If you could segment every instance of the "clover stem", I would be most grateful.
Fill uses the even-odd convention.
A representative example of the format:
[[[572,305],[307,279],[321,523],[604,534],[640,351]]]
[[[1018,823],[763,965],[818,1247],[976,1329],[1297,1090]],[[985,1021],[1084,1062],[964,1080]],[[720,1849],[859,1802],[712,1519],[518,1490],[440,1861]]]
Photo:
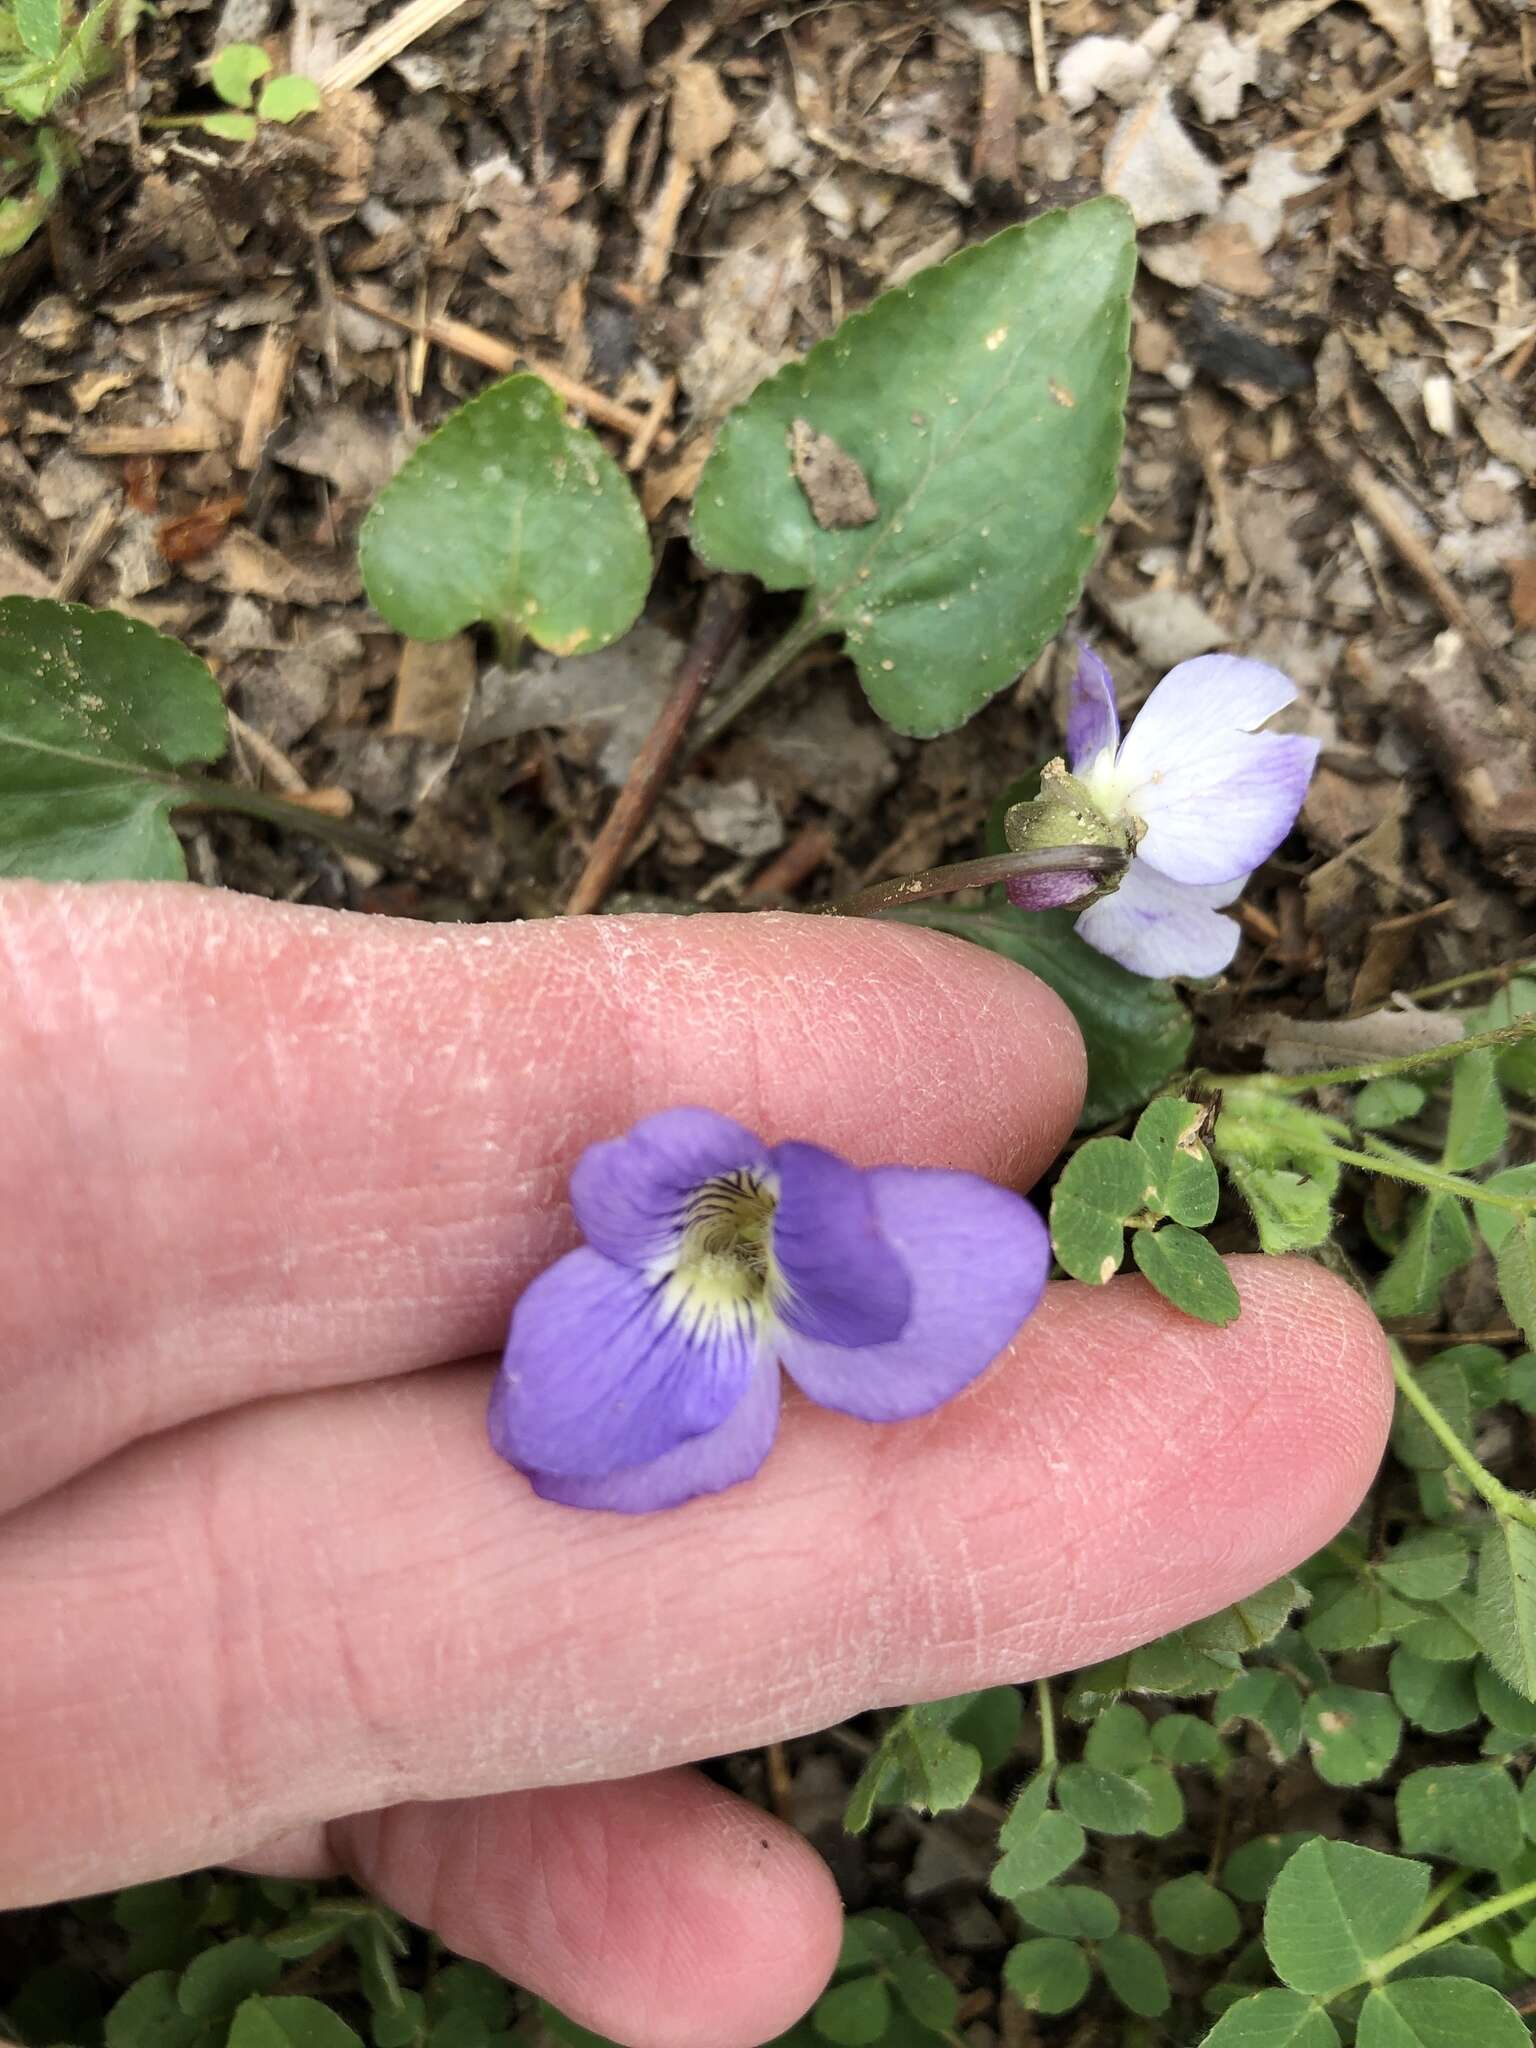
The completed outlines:
[[[1058,1756],[1056,1722],[1049,1680],[1042,1678],[1035,1681],[1035,1696],[1041,1734],[1041,1769],[1054,1772]]]
[[[1406,997],[1416,1003],[1430,997],[1449,993],[1490,980],[1506,980],[1526,970],[1536,967],[1536,956],[1529,956],[1489,967],[1477,969],[1403,992]]]
[[[1231,1077],[1232,1082],[1281,1094],[1307,1093],[1321,1086],[1348,1085],[1404,1074],[1452,1061],[1469,1051],[1502,1049],[1520,1044],[1536,1033],[1536,1014],[1506,1025],[1412,1053],[1368,1061],[1352,1066],[1290,1074],[1253,1074]]]
[[[399,850],[388,837],[332,817],[265,792],[208,778],[178,775],[175,779],[178,804],[236,812],[337,845],[339,849],[382,864],[398,862]]]
[[[1426,1393],[1414,1375],[1400,1346],[1394,1342],[1389,1345],[1395,1382],[1399,1391],[1475,1490],[1499,1516],[1536,1527],[1536,1506],[1504,1485],[1489,1472]]]
[[[1536,1881],[1532,1881],[1483,1902],[1446,1921],[1417,1934],[1397,1947],[1376,1958],[1362,1977],[1331,1996],[1336,1997],[1365,1983],[1378,1984],[1409,1962],[1489,1921],[1536,1900]]]
[[[691,752],[696,755],[714,744],[732,724],[804,650],[824,635],[826,629],[820,617],[812,614],[807,606],[784,634],[739,680],[700,722]]]
[[[1522,1197],[1492,1190],[1458,1175],[1444,1172],[1382,1146],[1367,1153],[1334,1145],[1330,1148],[1332,1157],[1342,1164],[1484,1205],[1499,1208],[1522,1217],[1536,1213],[1536,1197]]]
[[[1003,882],[1014,876],[1066,873],[1087,873],[1105,880],[1117,878],[1127,865],[1127,856],[1118,848],[1085,845],[1046,848],[990,855],[875,884],[833,904],[820,907],[827,913],[848,916],[873,916],[927,898]]]
[[[1415,1925],[1415,1932],[1421,1930],[1431,1922],[1449,1900],[1464,1888],[1475,1873],[1468,1867],[1462,1867],[1454,1871],[1430,1892]]]

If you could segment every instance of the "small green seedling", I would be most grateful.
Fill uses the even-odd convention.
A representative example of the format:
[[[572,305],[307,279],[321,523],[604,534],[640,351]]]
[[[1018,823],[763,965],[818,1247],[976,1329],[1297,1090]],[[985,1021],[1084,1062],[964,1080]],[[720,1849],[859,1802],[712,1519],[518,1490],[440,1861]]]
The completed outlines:
[[[311,80],[293,73],[271,77],[272,60],[259,45],[238,43],[226,46],[213,58],[209,82],[228,110],[194,117],[192,123],[214,137],[239,143],[253,140],[262,121],[288,125],[321,109],[322,99],[319,87]]]

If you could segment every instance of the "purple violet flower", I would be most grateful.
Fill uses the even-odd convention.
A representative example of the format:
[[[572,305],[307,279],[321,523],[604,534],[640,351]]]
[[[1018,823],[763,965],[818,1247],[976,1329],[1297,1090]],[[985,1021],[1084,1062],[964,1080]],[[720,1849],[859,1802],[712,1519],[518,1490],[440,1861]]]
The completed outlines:
[[[705,1108],[677,1108],[643,1119],[626,1136],[589,1147],[571,1175],[571,1204],[587,1242],[535,1278],[517,1304],[488,1414],[491,1443],[546,1498],[571,1505],[644,1513],[746,1480],[763,1464],[777,1431],[781,1363],[811,1400],[873,1423],[925,1415],[982,1373],[1038,1303],[1050,1262],[1048,1230],[1023,1197],[965,1172],[887,1167],[862,1171],[822,1148],[794,1141],[770,1148],[736,1122]]]
[[[1281,671],[1245,657],[1213,653],[1177,665],[1152,690],[1122,741],[1111,674],[1098,655],[1082,645],[1066,725],[1070,772],[1102,817],[1136,834],[1134,856],[1117,889],[1086,907],[1074,928],[1088,943],[1129,970],[1148,976],[1210,977],[1230,963],[1241,937],[1237,922],[1218,913],[1238,897],[1252,872],[1291,832],[1320,752],[1317,740],[1258,729],[1297,696],[1295,686]],[[1062,901],[1063,877],[1020,878],[1008,884],[1009,899],[1026,909],[1050,908],[1040,883],[1055,887],[1054,904]],[[1093,882],[1083,876],[1079,898]]]

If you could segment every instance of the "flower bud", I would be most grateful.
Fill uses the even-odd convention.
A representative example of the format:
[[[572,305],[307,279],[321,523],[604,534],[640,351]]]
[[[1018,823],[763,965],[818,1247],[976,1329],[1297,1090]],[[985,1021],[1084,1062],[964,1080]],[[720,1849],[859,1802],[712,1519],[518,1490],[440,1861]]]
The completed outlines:
[[[1014,805],[1004,817],[1004,837],[1011,852],[1029,852],[1068,846],[1106,847],[1121,851],[1129,863],[1135,842],[1132,828],[1107,816],[1059,758],[1045,766],[1037,798]],[[1079,870],[1010,877],[1005,886],[1010,903],[1028,910],[1085,906],[1114,890],[1122,875],[1106,876]]]

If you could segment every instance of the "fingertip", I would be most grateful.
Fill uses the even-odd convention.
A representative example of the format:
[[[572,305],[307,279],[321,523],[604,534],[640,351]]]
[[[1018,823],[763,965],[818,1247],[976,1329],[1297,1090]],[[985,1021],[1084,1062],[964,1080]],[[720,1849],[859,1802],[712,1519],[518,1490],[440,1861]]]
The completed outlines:
[[[1082,1108],[1087,1054],[1073,1013],[1047,984],[998,953],[948,934],[893,921],[767,912],[753,916],[593,920],[581,939],[613,963],[631,989],[656,992],[626,1004],[631,1066],[643,1092],[664,1104],[679,1100],[678,1054],[686,1050],[693,1087],[701,1074],[736,1075],[740,1092],[711,1105],[739,1116],[771,1140],[808,1137],[844,1152],[859,1164],[944,1165],[1023,1185],[1034,1180],[1058,1152]]]
[[[786,1826],[690,1770],[467,1801],[407,1805],[340,1823],[331,1831],[343,1861],[362,1883],[452,1947],[548,2000],[577,2022],[629,2048],[758,2048],[801,2018],[829,1979],[839,1952],[843,1915],[832,1877],[805,1841]]]
[[[1395,1394],[1386,1333],[1365,1298],[1343,1280],[1304,1255],[1277,1257],[1254,1253],[1226,1260],[1242,1298],[1244,1318],[1273,1370],[1273,1382],[1262,1415],[1274,1453],[1301,1484],[1298,1507],[1310,1500],[1315,1548],[1330,1539],[1356,1509],[1379,1467],[1392,1423]]]
[[[1096,1287],[1056,1282],[1008,1352],[980,1382],[931,1418],[894,1429],[869,1451],[881,1498],[893,1504],[877,1521],[878,1567],[900,1614],[890,1633],[903,1697],[932,1697],[1011,1675],[1082,1668],[1213,1613],[1294,1569],[1336,1534],[1357,1508],[1379,1464],[1393,1410],[1384,1336],[1367,1306],[1346,1287],[1307,1260],[1253,1256],[1230,1261],[1243,1313],[1223,1329],[1182,1314],[1135,1274]],[[812,1455],[830,1432],[822,1419],[793,1415],[794,1433]],[[950,1627],[938,1628],[930,1588],[948,1573]],[[1030,1559],[1029,1587],[1020,1588],[1018,1559]],[[962,1594],[968,1626],[953,1627]]]

